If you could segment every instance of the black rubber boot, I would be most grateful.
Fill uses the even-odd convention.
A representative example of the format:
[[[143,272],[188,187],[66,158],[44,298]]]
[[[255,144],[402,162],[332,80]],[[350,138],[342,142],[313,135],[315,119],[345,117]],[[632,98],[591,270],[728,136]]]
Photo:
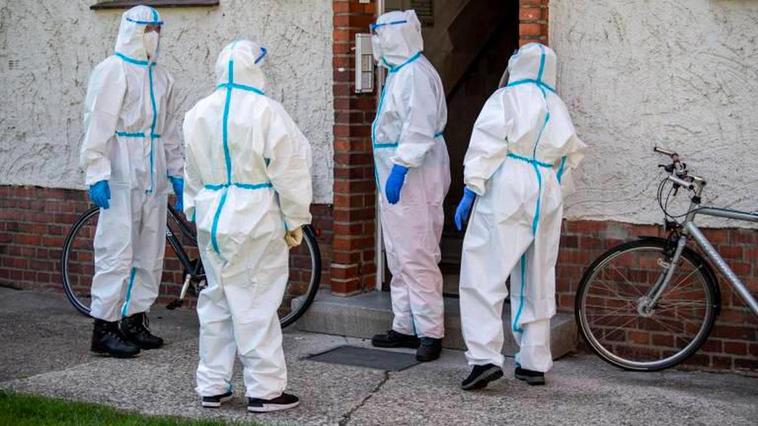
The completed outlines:
[[[109,322],[95,318],[91,346],[91,351],[94,353],[111,356],[118,358],[128,358],[136,356],[140,351],[139,347],[125,338],[125,336],[120,331],[118,322]]]
[[[392,348],[403,347],[416,349],[419,345],[419,338],[412,335],[408,335],[391,330],[390,330],[385,334],[378,334],[372,337],[372,345],[376,347],[383,347]]]
[[[149,329],[149,322],[145,312],[135,314],[123,319],[121,322],[121,329],[126,338],[144,350],[155,349],[160,348],[164,343],[163,339],[152,334]]]
[[[545,380],[544,373],[525,369],[517,366],[515,370],[514,375],[516,379],[524,381],[530,385],[545,385],[546,381]]]
[[[475,365],[472,370],[469,376],[462,382],[461,387],[464,390],[473,390],[485,388],[489,382],[496,380],[504,376],[501,368],[493,364],[486,364],[484,365]]]
[[[438,359],[441,353],[442,348],[441,344],[443,339],[438,339],[426,337],[421,337],[419,346],[416,353],[416,360],[423,362],[429,362]]]

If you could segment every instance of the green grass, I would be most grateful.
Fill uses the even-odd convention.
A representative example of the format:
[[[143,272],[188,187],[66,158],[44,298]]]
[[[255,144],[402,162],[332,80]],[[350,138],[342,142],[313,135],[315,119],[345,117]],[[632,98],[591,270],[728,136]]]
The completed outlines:
[[[75,402],[31,395],[0,391],[0,426],[11,425],[17,426],[58,425],[84,426],[89,425],[148,426],[216,426],[230,424],[222,421],[210,420],[193,420],[176,417],[160,416],[147,416],[132,412],[122,411],[110,407],[89,403]]]

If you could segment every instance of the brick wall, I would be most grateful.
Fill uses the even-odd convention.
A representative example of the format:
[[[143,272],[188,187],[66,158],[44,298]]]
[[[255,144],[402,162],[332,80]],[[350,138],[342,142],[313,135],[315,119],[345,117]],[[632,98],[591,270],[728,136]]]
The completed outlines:
[[[60,279],[60,266],[61,248],[67,233],[80,214],[90,207],[85,191],[19,186],[0,186],[0,285],[17,288],[62,291]],[[332,210],[329,205],[312,205],[313,224],[316,229],[322,258],[322,285],[329,286],[332,243]],[[161,303],[172,300],[177,296],[184,279],[180,263],[167,244],[165,265],[161,288]],[[197,251],[185,244],[191,257],[197,257]],[[294,265],[290,271],[294,277],[298,272],[298,268]]]
[[[519,0],[519,45],[523,45],[532,42],[539,42],[544,44],[548,44],[548,21],[549,15],[548,4],[549,0]]]
[[[354,94],[354,38],[356,33],[366,33],[374,19],[374,3],[362,4],[355,0],[334,0],[334,41],[333,50],[335,123],[334,128],[334,236],[332,248],[331,289],[334,294],[347,295],[373,289],[375,285],[375,187],[370,135],[376,104],[376,94]]]
[[[758,320],[722,276],[714,267],[721,292],[721,312],[705,345],[685,364],[693,368],[720,370],[726,369],[758,372]],[[563,227],[557,273],[559,310],[572,311],[574,306],[574,296],[583,273],[590,263],[606,250],[620,243],[633,240],[640,236],[656,236],[665,237],[661,227],[650,225],[636,225],[613,222],[587,221],[565,221]],[[707,229],[703,232],[753,294],[758,294],[758,230],[728,228],[730,229]]]

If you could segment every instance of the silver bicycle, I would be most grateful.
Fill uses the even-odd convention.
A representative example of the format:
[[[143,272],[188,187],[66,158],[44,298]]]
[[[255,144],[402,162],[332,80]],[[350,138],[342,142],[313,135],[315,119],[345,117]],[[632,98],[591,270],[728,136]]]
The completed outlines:
[[[665,215],[665,228],[668,238],[646,237],[614,247],[596,259],[582,277],[575,300],[575,316],[582,336],[592,350],[604,360],[623,369],[642,371],[655,371],[671,367],[683,361],[696,352],[708,337],[720,308],[720,292],[712,264],[717,268],[754,313],[758,317],[758,302],[694,222],[698,215],[712,216],[758,223],[758,212],[747,212],[702,205],[701,197],[707,182],[702,178],[691,174],[677,153],[655,147],[655,152],[669,156],[672,163],[660,165],[668,173],[659,186],[657,200]],[[686,190],[690,198],[689,208],[682,214],[674,215],[668,211],[669,203],[680,190]],[[687,245],[693,239],[710,263],[700,254]]]

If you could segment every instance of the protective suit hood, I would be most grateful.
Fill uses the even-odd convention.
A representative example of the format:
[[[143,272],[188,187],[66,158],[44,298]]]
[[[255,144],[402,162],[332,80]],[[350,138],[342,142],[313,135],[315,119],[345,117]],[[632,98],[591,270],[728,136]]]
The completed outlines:
[[[555,89],[557,69],[557,58],[553,50],[548,47],[538,43],[530,43],[521,47],[508,61],[509,80],[509,84],[520,81],[529,80],[539,81]]]
[[[224,47],[219,55],[215,66],[215,70],[217,78],[217,85],[226,84],[230,82],[243,85],[254,87],[262,91],[265,90],[265,80],[263,72],[260,66],[266,54],[266,49],[249,40],[242,39],[233,42]]]
[[[163,23],[157,10],[147,6],[140,5],[132,8],[123,13],[115,48],[116,55],[125,56],[124,60],[141,61],[148,61],[147,54],[144,44],[144,30],[147,25],[162,25]],[[150,60],[155,64],[159,55],[159,48]]]
[[[372,39],[375,55],[378,59],[380,64],[388,68],[394,67],[404,63],[418,53],[423,51],[423,40],[421,32],[421,24],[414,10],[394,11],[386,13],[380,16],[372,27],[375,33]]]

